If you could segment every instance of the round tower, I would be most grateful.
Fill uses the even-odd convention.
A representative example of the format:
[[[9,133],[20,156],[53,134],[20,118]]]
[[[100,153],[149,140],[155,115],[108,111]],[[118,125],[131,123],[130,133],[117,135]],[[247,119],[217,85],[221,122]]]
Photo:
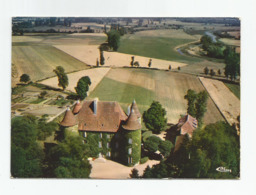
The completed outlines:
[[[124,155],[123,158],[124,164],[126,164],[129,166],[134,166],[134,165],[139,163],[140,162],[141,154],[141,125],[138,120],[138,118],[134,110],[132,108],[129,116],[122,127],[124,131],[124,152],[123,150]]]
[[[69,107],[68,107],[66,111],[62,121],[60,123],[61,129],[70,131],[74,132],[78,132],[78,127],[77,120],[75,116],[72,112]]]
[[[72,112],[73,112],[74,115],[78,114],[80,110],[82,107],[82,106],[79,100],[78,99],[74,107]]]
[[[141,124],[141,113],[140,113],[137,105],[135,99],[134,99],[131,106],[130,110],[134,110],[134,111],[137,116],[137,118],[140,124]]]

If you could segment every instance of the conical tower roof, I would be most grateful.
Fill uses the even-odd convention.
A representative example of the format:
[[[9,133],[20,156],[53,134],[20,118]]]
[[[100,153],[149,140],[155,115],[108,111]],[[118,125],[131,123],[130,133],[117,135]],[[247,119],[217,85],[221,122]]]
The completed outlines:
[[[138,118],[134,110],[132,109],[131,108],[131,112],[127,120],[124,125],[121,126],[126,130],[136,130],[141,129],[141,125],[138,120]]]
[[[77,123],[76,119],[74,115],[71,111],[69,107],[68,107],[65,114],[63,119],[60,124],[61,126],[68,127],[76,125]]]
[[[141,118],[141,113],[140,113],[137,105],[135,99],[134,99],[131,106],[131,110],[135,110],[134,111],[138,118]]]
[[[77,114],[80,110],[82,106],[79,100],[78,99],[74,107],[72,112],[74,113],[72,114]]]

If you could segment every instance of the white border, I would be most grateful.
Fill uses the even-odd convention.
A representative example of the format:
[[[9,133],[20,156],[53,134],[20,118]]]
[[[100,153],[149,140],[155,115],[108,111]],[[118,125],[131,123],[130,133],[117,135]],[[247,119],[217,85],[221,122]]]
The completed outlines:
[[[1,17],[0,55],[1,103],[0,124],[1,124],[0,147],[0,175],[1,179],[0,184],[0,194],[50,194],[54,193],[59,194],[98,194],[102,193],[107,194],[186,194],[240,194],[256,194],[255,181],[256,172],[255,143],[256,134],[255,119],[255,102],[256,98],[255,81],[255,51],[254,47],[256,36],[256,11],[255,13],[256,2],[252,0],[216,0],[212,1],[202,0],[160,0],[154,1],[150,0],[106,0],[104,1],[94,0],[9,0],[3,0],[0,9]],[[11,42],[11,16],[88,16],[92,17],[97,16],[141,16],[156,17],[156,16],[167,17],[240,17],[242,22],[241,47],[242,71],[241,103],[242,107],[241,112],[241,180],[151,180],[147,181],[135,180],[60,180],[39,179],[35,180],[10,179],[10,106]]]

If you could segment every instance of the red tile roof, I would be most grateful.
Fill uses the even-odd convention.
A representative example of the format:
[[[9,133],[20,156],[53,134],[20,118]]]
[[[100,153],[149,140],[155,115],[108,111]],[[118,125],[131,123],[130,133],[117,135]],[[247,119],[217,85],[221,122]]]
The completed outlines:
[[[63,119],[60,124],[61,126],[68,127],[73,126],[77,124],[77,121],[74,115],[71,111],[69,107],[68,107],[65,114]]]
[[[82,106],[79,100],[78,100],[75,105],[72,112],[74,113],[72,114],[77,114],[80,110]]]
[[[97,110],[95,115],[94,112],[94,101],[84,101],[82,107],[77,115],[78,119],[78,130],[89,131],[111,132],[117,132],[120,126],[121,122],[127,119],[127,117],[120,106],[117,102],[110,102],[96,101],[97,105]]]
[[[121,126],[126,130],[136,130],[141,129],[141,125],[138,120],[138,118],[134,110],[132,109],[131,108],[131,112],[127,120],[124,125]]]
[[[188,134],[190,138],[191,137],[192,137],[193,132],[197,127],[198,123],[196,119],[189,115],[186,115],[180,119],[177,125],[178,127],[179,128],[176,130],[180,130],[180,134],[183,135]]]

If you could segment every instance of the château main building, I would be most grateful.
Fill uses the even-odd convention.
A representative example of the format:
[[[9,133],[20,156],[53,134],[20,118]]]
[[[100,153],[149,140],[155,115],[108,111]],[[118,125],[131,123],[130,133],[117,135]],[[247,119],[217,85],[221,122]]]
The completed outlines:
[[[107,158],[108,158],[129,166],[132,166],[139,163],[141,155],[141,115],[134,99],[133,103],[128,108],[127,115],[122,109],[118,102],[99,101],[97,98],[91,101],[85,101],[81,102],[77,101],[72,111],[68,108],[60,125],[63,130],[65,129],[77,132],[84,138],[84,143],[89,145],[94,153],[94,158],[101,154]]]

